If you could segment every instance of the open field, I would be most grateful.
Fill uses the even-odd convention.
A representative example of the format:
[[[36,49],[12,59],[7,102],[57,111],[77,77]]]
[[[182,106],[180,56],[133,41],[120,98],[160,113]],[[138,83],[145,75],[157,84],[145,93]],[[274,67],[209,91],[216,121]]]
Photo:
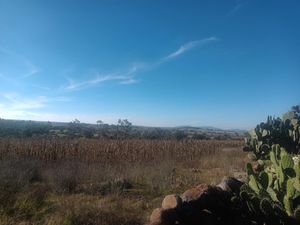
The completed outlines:
[[[201,183],[216,184],[225,176],[237,176],[244,170],[244,166],[247,159],[241,148],[243,141],[165,140],[117,140],[67,139],[1,138],[0,146],[0,224],[45,224],[86,225],[125,224],[129,225],[142,224],[146,222],[150,212],[159,205],[164,195],[172,193],[180,193],[187,188]]]

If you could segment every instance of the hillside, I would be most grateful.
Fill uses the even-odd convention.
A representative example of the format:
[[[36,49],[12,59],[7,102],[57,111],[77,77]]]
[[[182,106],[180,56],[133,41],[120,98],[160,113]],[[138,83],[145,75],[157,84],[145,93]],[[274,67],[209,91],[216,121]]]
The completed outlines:
[[[179,140],[184,139],[211,140],[235,140],[244,139],[246,131],[242,130],[227,130],[211,127],[192,127],[188,126],[172,127],[152,127],[132,125],[128,120],[119,120],[118,124],[95,124],[81,123],[78,121],[68,122],[50,122],[34,121],[12,120],[0,119],[0,136],[2,137],[6,136],[15,137],[63,137],[76,138],[80,137],[91,138],[106,138],[110,139],[125,138],[165,139],[175,139]]]

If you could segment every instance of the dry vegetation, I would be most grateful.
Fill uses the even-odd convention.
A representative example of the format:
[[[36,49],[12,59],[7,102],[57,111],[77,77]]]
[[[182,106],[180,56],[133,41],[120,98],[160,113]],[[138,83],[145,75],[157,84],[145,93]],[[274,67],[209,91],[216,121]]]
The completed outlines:
[[[144,224],[153,208],[159,206],[163,196],[170,193],[180,193],[188,187],[201,183],[218,183],[223,176],[234,175],[238,176],[244,167],[246,158],[241,149],[243,141],[202,141],[190,140],[186,141],[166,140],[126,140],[62,139],[40,139],[29,138],[25,139],[9,138],[2,138],[0,144],[0,224],[34,224],[93,225],[106,225],[125,224],[129,225]]]

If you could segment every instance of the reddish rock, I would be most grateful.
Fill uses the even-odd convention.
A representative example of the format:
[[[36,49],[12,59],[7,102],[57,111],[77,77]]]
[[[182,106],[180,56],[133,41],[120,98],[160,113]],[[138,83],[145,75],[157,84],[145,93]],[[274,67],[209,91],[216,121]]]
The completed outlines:
[[[168,209],[156,208],[152,213],[150,217],[150,225],[175,225],[176,223],[177,218],[176,211],[173,209]]]
[[[159,208],[156,208],[156,210],[155,208],[150,216],[150,223],[154,223],[153,224],[157,222],[157,223],[160,222],[161,222],[161,216],[163,209]]]
[[[179,208],[182,204],[182,198],[181,200],[180,196],[176,195],[172,194],[174,195],[167,195],[164,199],[162,203],[162,208],[165,209],[172,209]]]
[[[200,198],[203,194],[207,194],[210,187],[212,186],[205,184],[201,184],[184,192],[181,197],[184,202],[187,202],[194,201]]]
[[[224,191],[219,187],[212,186],[205,184],[201,184],[194,188],[190,189],[183,193],[182,198],[183,202],[187,203],[193,207],[199,209],[197,210],[202,210],[206,209],[214,212],[218,212],[220,211],[221,213],[225,212],[225,214],[227,209],[228,211],[228,204],[230,197],[229,199],[230,194],[228,192]]]
[[[185,191],[181,196],[181,197],[184,202],[188,202],[198,199],[206,190],[207,192],[207,190],[209,186],[205,184],[201,184],[196,187],[191,188]]]
[[[231,193],[235,191],[241,183],[235,179],[228,178],[223,180],[222,186],[224,190],[220,187],[207,185],[208,184],[201,184],[184,192],[181,197],[174,195],[169,195],[165,197],[162,203],[162,207],[154,210],[150,218],[150,223],[147,225],[208,225],[227,224],[228,220],[231,216],[230,201]]]

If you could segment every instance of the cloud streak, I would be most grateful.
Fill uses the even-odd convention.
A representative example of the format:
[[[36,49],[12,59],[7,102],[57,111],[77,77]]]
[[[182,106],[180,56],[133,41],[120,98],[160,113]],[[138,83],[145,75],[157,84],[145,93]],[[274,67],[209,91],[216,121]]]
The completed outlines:
[[[68,77],[69,83],[67,86],[63,87],[64,90],[69,91],[73,91],[85,89],[99,84],[102,83],[110,81],[118,81],[122,84],[129,84],[135,82],[134,78],[133,77],[137,70],[138,70],[136,66],[133,66],[126,72],[122,74],[121,73],[117,74],[98,75],[95,77],[89,80],[86,80],[81,82],[77,82],[69,78]]]
[[[135,78],[137,74],[143,71],[149,70],[175,59],[193,49],[198,47],[202,47],[208,44],[218,41],[217,37],[211,37],[203,39],[188,42],[181,46],[175,51],[166,56],[163,57],[153,63],[145,63],[135,64],[130,68],[129,68],[127,72],[121,73],[116,73],[101,75],[99,74],[95,77],[91,79],[83,81],[75,81],[70,78],[66,78],[69,82],[67,86],[62,87],[62,90],[67,91],[76,91],[85,89],[90,88],[102,83],[112,81],[118,81],[119,84],[127,85],[134,84],[138,82]]]
[[[44,96],[38,96],[34,98],[25,98],[20,96],[20,95],[12,93],[7,93],[2,95],[6,101],[7,102],[6,107],[12,110],[20,110],[35,109],[39,109],[44,108],[51,102],[65,102],[70,101],[70,99],[66,97],[61,96],[59,97],[51,98]]]
[[[21,55],[11,51],[5,48],[0,47],[0,53],[4,54],[7,57],[5,58],[10,58],[11,62],[13,62],[13,63],[21,66],[24,71],[25,72],[21,72],[19,76],[14,78],[17,79],[25,79],[37,74],[41,71],[32,61]],[[3,73],[2,76],[3,78]],[[8,78],[7,81],[9,80]]]
[[[242,8],[248,3],[240,0],[237,0],[235,5],[227,14],[227,16],[229,16],[233,15],[242,9]]]
[[[181,46],[180,47],[179,49],[165,57],[160,60],[163,62],[174,59],[185,53],[190,50],[194,48],[203,46],[210,43],[214,42],[218,40],[216,37],[210,37],[208,38],[189,42]]]
[[[59,118],[59,115],[50,114],[44,111],[49,106],[54,102],[68,102],[72,100],[69,97],[61,96],[52,97],[42,96],[31,97],[29,98],[21,96],[16,93],[5,93],[0,95],[0,117],[3,118],[10,119],[43,120],[47,121],[53,118]]]
[[[20,77],[20,78],[25,79],[37,74],[41,71],[40,70],[37,66],[32,63],[28,61],[25,64],[27,68],[28,72],[21,76]]]

